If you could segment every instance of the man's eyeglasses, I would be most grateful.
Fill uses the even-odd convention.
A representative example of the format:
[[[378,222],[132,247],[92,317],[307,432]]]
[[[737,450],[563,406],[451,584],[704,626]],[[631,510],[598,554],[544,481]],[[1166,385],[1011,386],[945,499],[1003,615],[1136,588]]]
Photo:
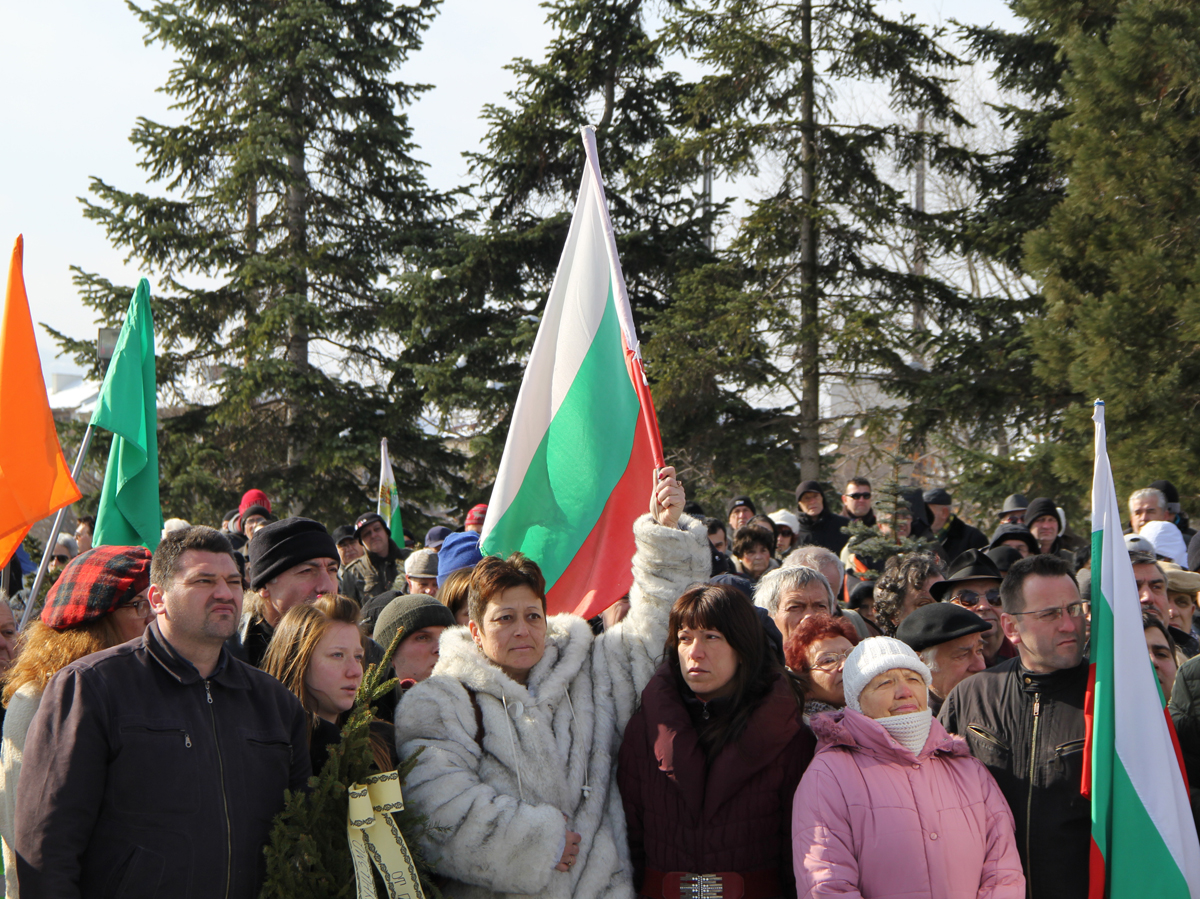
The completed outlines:
[[[859,492],[855,493],[851,493],[846,495],[852,499],[856,499],[860,500],[865,499],[871,499],[873,493],[869,492]]]
[[[816,660],[810,667],[814,669],[824,671],[830,671],[835,669],[846,661],[850,653],[850,651],[839,653],[823,653],[818,656]]]
[[[968,590],[963,590],[951,597],[950,602],[968,608],[978,606],[984,600],[993,607],[999,607],[1002,603],[999,589],[994,589],[981,594]]]
[[[70,557],[67,555],[62,555],[56,554],[52,556],[53,560],[60,563],[64,565],[70,561]]]
[[[1017,616],[1026,615],[1032,617],[1035,621],[1047,623],[1059,621],[1065,611],[1070,618],[1080,618],[1087,614],[1091,603],[1084,601],[1070,603],[1065,606],[1030,612],[1018,612],[1008,613]]]

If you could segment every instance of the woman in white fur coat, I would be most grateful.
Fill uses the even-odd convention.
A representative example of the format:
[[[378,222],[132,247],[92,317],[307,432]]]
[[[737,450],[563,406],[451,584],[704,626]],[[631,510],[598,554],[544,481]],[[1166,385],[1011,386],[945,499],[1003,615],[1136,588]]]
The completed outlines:
[[[470,627],[448,629],[441,637],[439,661],[431,677],[408,691],[396,712],[398,746],[403,757],[423,749],[406,783],[406,798],[430,820],[424,850],[437,872],[453,881],[443,889],[453,899],[536,896],[552,899],[628,899],[635,894],[620,797],[612,775],[623,731],[660,659],[671,605],[690,585],[708,579],[712,562],[704,524],[682,514],[683,493],[670,468],[663,470],[651,500],[651,513],[635,522],[636,551],[630,613],[620,624],[594,638],[586,620],[570,614],[544,618],[544,594],[538,597],[536,565],[518,557],[481,563],[472,580]],[[491,584],[491,595],[482,595],[477,588]]]

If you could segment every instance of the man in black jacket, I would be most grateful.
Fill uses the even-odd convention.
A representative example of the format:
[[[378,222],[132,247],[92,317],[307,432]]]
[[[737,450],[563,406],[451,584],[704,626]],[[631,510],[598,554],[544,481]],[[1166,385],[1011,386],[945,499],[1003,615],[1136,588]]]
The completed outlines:
[[[945,488],[937,488],[925,492],[922,497],[930,516],[929,527],[935,538],[945,551],[947,558],[954,560],[969,549],[985,549],[990,541],[981,531],[969,525],[958,517],[952,508],[953,499]]]
[[[801,483],[796,490],[799,526],[795,542],[797,546],[812,544],[822,546],[836,554],[840,553],[849,538],[841,529],[849,524],[849,519],[831,512],[826,506],[823,490],[818,481],[809,480]]]
[[[22,897],[67,897],[112,895],[250,899],[257,896],[265,874],[264,847],[275,815],[283,808],[285,789],[301,789],[310,775],[306,715],[297,698],[273,678],[232,657],[223,645],[237,627],[242,598],[241,578],[228,540],[213,528],[193,527],[166,535],[152,559],[148,600],[156,617],[141,638],[86,657],[63,668],[49,681],[27,735],[15,814],[17,869]]]
[[[1083,710],[1089,666],[1083,655],[1087,604],[1080,600],[1070,563],[1058,556],[1036,555],[1014,563],[1001,586],[1002,626],[1019,656],[970,677],[952,690],[938,717],[948,731],[965,737],[973,754],[989,768],[1014,813],[1018,848],[1024,867],[1030,899],[1083,899],[1087,896],[1091,821],[1089,802],[1080,794],[1085,730]]]

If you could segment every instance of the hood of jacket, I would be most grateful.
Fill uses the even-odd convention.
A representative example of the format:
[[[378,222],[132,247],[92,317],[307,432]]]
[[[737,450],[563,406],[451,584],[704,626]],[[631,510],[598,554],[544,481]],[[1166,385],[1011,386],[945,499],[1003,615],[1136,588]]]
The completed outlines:
[[[439,646],[440,657],[432,676],[445,675],[459,681],[467,689],[494,697],[499,700],[531,706],[540,703],[557,704],[585,665],[589,663],[593,634],[586,620],[574,615],[562,614],[548,618],[543,656],[530,672],[526,685],[520,684],[507,675],[500,667],[490,662],[475,643],[467,627],[450,628],[443,632]]]
[[[921,752],[916,754],[897,743],[880,724],[860,712],[850,709],[841,709],[835,712],[815,715],[810,724],[818,740],[817,755],[830,750],[849,749],[886,761],[910,761],[939,753],[949,756],[969,756],[970,752],[965,740],[946,731],[936,718],[932,720],[929,735]]]

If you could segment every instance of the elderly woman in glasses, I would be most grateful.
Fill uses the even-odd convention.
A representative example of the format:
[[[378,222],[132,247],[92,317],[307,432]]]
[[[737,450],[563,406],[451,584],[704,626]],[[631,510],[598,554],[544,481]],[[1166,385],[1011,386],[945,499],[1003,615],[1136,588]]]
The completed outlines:
[[[843,685],[843,664],[853,648],[861,640],[852,624],[845,618],[821,614],[805,617],[790,633],[785,644],[785,660],[788,668],[809,682],[802,719],[810,725],[812,717],[823,712],[836,711],[845,705]]]
[[[1014,817],[990,772],[971,754],[963,738],[949,735],[928,708],[929,669],[909,646],[891,637],[874,637],[858,643],[844,664],[845,709],[813,720],[819,747],[796,792],[792,820],[793,861],[799,897],[835,896],[886,899],[921,896],[930,899],[1024,899],[1025,882],[1014,836]]]

